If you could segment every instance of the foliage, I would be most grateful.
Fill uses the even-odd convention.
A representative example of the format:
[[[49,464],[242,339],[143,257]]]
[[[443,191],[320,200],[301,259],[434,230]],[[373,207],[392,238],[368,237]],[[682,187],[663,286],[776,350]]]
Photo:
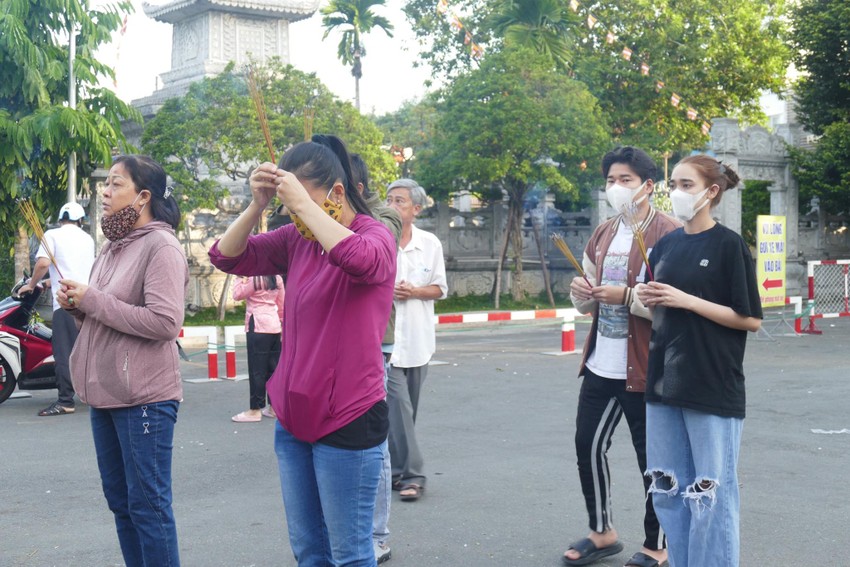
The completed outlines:
[[[837,122],[850,122],[850,25],[850,4],[845,0],[801,0],[793,9],[793,19],[791,39],[794,50],[794,64],[803,74],[794,87],[798,105],[796,111],[801,122],[813,133],[822,134],[828,125]]]
[[[578,200],[581,187],[589,189],[596,178],[595,168],[587,168],[588,163],[597,164],[607,146],[606,125],[596,101],[583,85],[561,74],[553,73],[551,60],[531,50],[503,50],[487,58],[480,68],[458,77],[446,91],[444,99],[439,106],[439,118],[431,149],[423,153],[419,179],[435,198],[445,197],[448,193],[464,189],[486,198],[507,196],[509,209],[508,238],[512,242],[517,276],[522,273],[520,229],[523,223],[523,205],[527,194],[537,183]],[[522,293],[516,285],[514,295],[518,300]]]
[[[745,180],[741,195],[741,223],[742,235],[746,243],[751,247],[756,246],[757,236],[756,229],[757,215],[770,215],[770,194],[768,190],[771,182],[767,181],[763,181]]]
[[[439,118],[431,149],[423,158],[421,180],[436,199],[465,188],[482,197],[491,196],[494,186],[499,194],[504,190],[521,204],[522,196],[534,184],[542,180],[552,191],[565,193],[577,200],[580,187],[590,189],[597,177],[595,168],[586,168],[587,164],[597,164],[607,146],[606,124],[595,99],[582,84],[552,71],[547,58],[528,50],[506,51],[487,58],[480,68],[461,76],[446,90],[444,99],[439,106]]]
[[[435,95],[427,95],[424,100],[417,102],[405,102],[397,111],[375,118],[376,125],[384,132],[384,145],[389,147],[400,166],[400,175],[404,177],[417,177],[418,156],[429,149],[438,117],[437,108],[437,101]],[[411,159],[405,159],[402,153],[405,148],[411,148],[412,155]]]
[[[571,31],[577,22],[577,18],[569,9],[566,3],[561,0],[502,0],[495,8],[490,20],[485,23],[502,39],[508,47],[529,47],[549,57],[559,68],[564,69],[569,67],[572,59],[570,47],[576,39],[570,37]]]
[[[806,150],[795,148],[790,149],[793,165],[793,175],[799,182],[801,204],[807,203],[814,197],[818,197],[822,208],[832,214],[850,214],[850,124],[843,122],[836,122],[825,127],[823,135],[819,140],[814,150]]]
[[[247,178],[252,168],[269,157],[244,76],[231,65],[220,75],[193,83],[185,96],[169,100],[146,126],[142,139],[143,148],[162,164],[176,182],[178,196],[188,203],[189,209],[201,206],[211,207],[222,194],[217,177],[223,176],[233,181]],[[312,131],[336,134],[346,141],[351,151],[360,153],[369,167],[372,178],[377,182],[387,182],[395,176],[396,167],[389,155],[380,149],[382,134],[372,122],[361,116],[351,105],[338,101],[314,74],[307,74],[274,61],[267,67],[255,70],[266,103],[269,126],[278,160],[284,150],[305,138],[306,113],[313,112]]]
[[[568,0],[558,0],[560,9],[545,0],[454,0],[451,8],[461,14],[466,28],[488,54],[500,49],[499,34],[504,34],[505,43],[523,44],[548,54],[555,61],[570,61],[569,74],[586,85],[611,121],[611,134],[619,143],[637,145],[658,153],[687,146],[702,146],[706,139],[701,130],[701,120],[733,114],[750,124],[764,119],[758,103],[762,90],[780,91],[790,52],[783,42],[785,0],[758,0],[750,3],[727,0],[633,0],[626,5],[611,0],[580,4],[576,14],[567,14]],[[462,43],[463,31],[455,31],[434,10],[431,0],[411,0],[404,9],[424,45],[423,57],[438,76],[454,76],[469,64],[469,49]],[[675,108],[669,101],[674,92],[686,103]],[[687,118],[687,105],[699,112],[700,121]],[[627,62],[620,52],[627,45],[635,55]],[[591,13],[599,21],[592,30],[585,22]],[[606,31],[611,31],[617,39],[610,46],[606,41]],[[638,61],[649,63],[649,74],[642,73]],[[656,79],[666,83],[660,92],[656,90]],[[563,47],[556,44],[559,37],[566,43]]]
[[[359,80],[362,76],[362,58],[366,56],[366,51],[361,36],[376,28],[383,30],[388,36],[392,37],[392,25],[387,18],[375,14],[371,9],[375,6],[381,6],[385,5],[385,0],[330,0],[329,4],[321,10],[325,32],[323,36],[324,41],[334,29],[342,29],[342,35],[338,48],[338,56],[343,64],[352,66],[351,74],[355,77],[356,89],[356,108],[360,109],[359,96]]]
[[[98,60],[95,53],[121,25],[123,15],[131,10],[131,2],[120,2],[93,9],[84,0],[0,0],[0,244],[0,251],[6,251],[20,221],[16,201],[20,196],[31,198],[38,213],[45,217],[55,213],[66,198],[68,153],[76,152],[78,157],[78,178],[80,182],[99,164],[109,164],[113,150],[126,144],[120,125],[123,119],[140,119],[140,114],[110,91],[98,86],[100,79],[114,77],[113,71]],[[73,21],[76,38],[74,70],[78,86],[79,98],[76,110],[68,107],[69,60],[68,31]]]

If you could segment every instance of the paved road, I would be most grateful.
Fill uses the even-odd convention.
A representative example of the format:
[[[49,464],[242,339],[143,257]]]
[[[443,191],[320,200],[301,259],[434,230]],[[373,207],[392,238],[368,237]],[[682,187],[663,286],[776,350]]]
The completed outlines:
[[[438,333],[438,359],[448,364],[432,367],[420,407],[419,431],[430,476],[427,494],[417,504],[394,501],[391,521],[393,558],[390,567],[556,567],[566,544],[587,531],[573,455],[577,356],[545,357],[540,352],[560,348],[560,327],[549,325],[450,329]],[[741,456],[743,566],[798,565],[847,567],[850,506],[848,479],[850,437],[848,356],[850,322],[823,323],[824,335],[749,341],[746,363],[749,403]],[[184,566],[294,566],[288,546],[272,442],[272,423],[234,424],[228,418],[246,407],[248,382],[187,383],[176,434],[174,465],[175,506]],[[36,418],[35,412],[55,398],[55,392],[34,392],[33,398],[9,400],[0,407],[0,566],[109,566],[122,564],[111,517],[101,496],[86,409],[81,405],[74,416]],[[620,427],[611,450],[616,520],[626,551],[599,566],[618,566],[641,545],[642,485],[625,426]],[[203,376],[207,365],[202,354],[183,366],[186,378]],[[579,325],[579,342],[588,328]]]

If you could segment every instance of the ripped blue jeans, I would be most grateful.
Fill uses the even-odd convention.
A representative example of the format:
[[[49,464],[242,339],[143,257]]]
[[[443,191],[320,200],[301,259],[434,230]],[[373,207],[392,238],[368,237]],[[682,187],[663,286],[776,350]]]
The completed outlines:
[[[740,500],[737,473],[737,466],[743,423],[743,419],[726,417],[655,403],[648,403],[646,416],[647,438],[647,475],[652,481],[649,489],[657,516],[668,539],[668,553],[671,567],[739,567],[740,543],[739,531],[740,517]]]

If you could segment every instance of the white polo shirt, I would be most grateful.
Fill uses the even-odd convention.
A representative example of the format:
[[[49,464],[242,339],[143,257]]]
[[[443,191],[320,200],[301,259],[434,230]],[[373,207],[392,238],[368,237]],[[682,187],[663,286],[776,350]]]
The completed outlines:
[[[60,288],[59,280],[63,278],[86,284],[87,285],[94,260],[94,250],[95,246],[92,237],[75,224],[70,223],[44,232],[44,239],[55,259],[62,276],[61,278],[55,266],[51,263],[49,267],[49,272],[53,297],[53,310],[55,311],[61,308],[57,299],[57,294]],[[42,244],[36,254],[36,258],[50,258]]]
[[[390,363],[396,367],[411,368],[423,366],[429,362],[436,349],[434,311],[434,300],[409,299],[401,301],[396,300],[395,342]],[[442,244],[435,235],[412,226],[412,237],[407,246],[398,251],[396,283],[407,281],[417,288],[436,284],[442,291],[441,299],[447,296],[447,283]]]

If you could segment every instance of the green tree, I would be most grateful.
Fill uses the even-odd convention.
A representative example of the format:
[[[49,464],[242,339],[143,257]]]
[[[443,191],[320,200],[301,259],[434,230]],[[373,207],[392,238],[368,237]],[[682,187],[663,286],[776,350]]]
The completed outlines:
[[[247,178],[252,168],[269,157],[244,75],[231,65],[222,74],[193,83],[184,96],[168,100],[154,118],[146,125],[142,139],[142,148],[160,162],[176,183],[176,190],[189,209],[202,206],[211,207],[222,194],[217,178],[222,176],[233,181]],[[351,105],[340,101],[312,74],[307,74],[275,61],[255,72],[265,100],[269,126],[278,159],[285,149],[304,139],[308,110],[313,116],[313,131],[337,134],[346,141],[351,151],[361,153],[375,182],[388,182],[397,172],[390,155],[380,149],[382,133],[370,120],[360,115]]]
[[[802,75],[795,85],[796,112],[801,122],[813,133],[822,135],[813,150],[791,149],[795,177],[799,183],[801,204],[807,203],[814,197],[818,197],[822,208],[832,214],[850,214],[850,46],[850,29],[847,24],[850,14],[850,4],[842,0],[801,0],[793,10],[791,43],[794,49],[794,62]]]
[[[338,56],[343,64],[352,66],[351,72],[355,79],[355,107],[360,111],[360,100],[359,81],[362,76],[362,58],[366,56],[366,51],[362,41],[362,35],[366,34],[376,28],[383,30],[388,36],[392,37],[392,25],[387,18],[376,14],[371,10],[375,6],[381,6],[385,5],[385,0],[331,0],[322,10],[324,31],[323,40],[327,38],[332,31],[338,29],[342,30],[342,35],[338,48]]]
[[[562,0],[503,0],[495,6],[491,20],[487,23],[499,37],[503,38],[507,47],[528,47],[551,58],[558,67],[564,69],[569,67],[571,59],[571,50],[574,40],[570,38],[571,30],[577,23],[577,19]]]
[[[583,85],[561,74],[553,73],[551,59],[529,49],[504,51],[486,58],[480,67],[457,78],[446,90],[432,146],[419,165],[419,178],[436,199],[463,188],[486,198],[506,196],[508,201],[508,221],[502,248],[512,245],[516,278],[512,291],[513,298],[520,299],[524,296],[521,286],[523,205],[527,194],[538,182],[552,191],[565,193],[578,200],[580,188],[589,189],[598,176],[586,168],[586,163],[597,163],[608,145],[607,126],[596,100]]]
[[[22,197],[30,198],[41,216],[46,217],[54,213],[65,200],[67,185],[67,157],[72,151],[78,155],[78,184],[99,164],[109,164],[113,148],[124,148],[126,143],[120,128],[121,121],[128,119],[140,120],[138,113],[109,90],[98,86],[100,79],[114,77],[113,71],[96,58],[97,49],[110,40],[112,33],[120,27],[123,16],[131,10],[131,2],[121,2],[95,9],[83,0],[0,0],[0,246],[6,250],[19,232],[20,220],[16,200]],[[69,32],[72,28],[76,38],[74,70],[78,86],[79,97],[76,110],[68,106],[69,76]]]
[[[570,76],[585,84],[610,118],[612,135],[619,143],[632,144],[662,152],[703,145],[706,139],[701,130],[702,120],[723,116],[736,116],[749,123],[764,120],[758,102],[762,90],[781,91],[790,54],[783,40],[785,32],[785,0],[757,0],[749,3],[730,0],[634,0],[626,4],[612,0],[588,3],[581,2],[573,20],[564,14],[559,21],[540,19],[528,29],[554,33],[562,26],[568,26],[562,37],[567,43]],[[417,34],[426,42],[422,56],[438,76],[452,76],[469,63],[468,50],[444,18],[435,13],[432,0],[411,0],[404,8]],[[464,24],[488,53],[500,49],[499,37],[513,28],[493,25],[526,3],[501,0],[454,0],[451,7],[464,15]],[[687,117],[687,106],[696,110],[700,119],[692,120]],[[676,107],[670,101],[674,92],[684,103]],[[633,51],[628,62],[621,53],[625,46]],[[639,61],[650,66],[646,75],[642,72]],[[615,39],[610,45],[605,39],[609,31]],[[570,6],[568,0],[558,0],[563,8]],[[591,15],[595,20],[592,30],[587,22]],[[657,90],[657,80],[665,84]]]
[[[801,205],[809,203],[813,197],[818,197],[822,209],[832,214],[850,215],[850,124],[840,121],[826,126],[814,150],[792,148],[793,173],[799,184]]]
[[[823,134],[828,125],[837,122],[850,122],[850,24],[850,4],[845,0],[802,0],[794,7],[791,40],[794,51],[794,63],[802,75],[794,87],[798,118],[814,134]]]
[[[376,118],[375,122],[384,134],[384,146],[390,148],[390,152],[399,164],[400,169],[399,174],[404,177],[416,177],[417,173],[418,156],[429,149],[438,116],[436,96],[432,95],[427,95],[424,100],[417,102],[406,102],[396,111]],[[410,155],[405,153],[409,147]]]

